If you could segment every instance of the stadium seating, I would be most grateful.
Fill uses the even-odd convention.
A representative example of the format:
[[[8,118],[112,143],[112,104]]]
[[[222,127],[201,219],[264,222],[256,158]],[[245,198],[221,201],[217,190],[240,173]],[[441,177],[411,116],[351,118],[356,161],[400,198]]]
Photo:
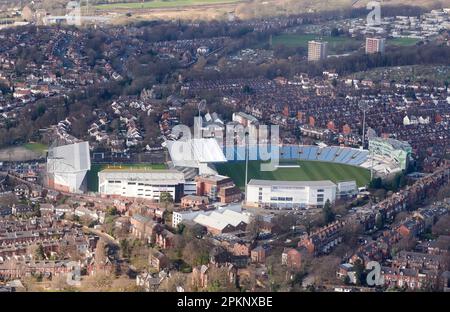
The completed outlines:
[[[368,151],[353,148],[333,146],[328,147],[308,146],[295,146],[285,145],[280,148],[278,153],[274,153],[275,157],[279,156],[280,160],[296,160],[315,161],[334,162],[356,166],[360,166],[368,160]],[[268,148],[263,146],[253,146],[249,148],[250,160],[261,159],[260,150],[268,151]],[[245,148],[242,146],[232,148],[235,149],[232,154],[234,158],[228,160],[245,160]]]

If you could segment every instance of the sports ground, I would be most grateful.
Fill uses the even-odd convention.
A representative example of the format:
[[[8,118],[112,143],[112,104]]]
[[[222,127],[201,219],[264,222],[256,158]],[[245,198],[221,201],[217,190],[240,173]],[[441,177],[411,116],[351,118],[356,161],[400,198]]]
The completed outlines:
[[[291,181],[307,181],[330,180],[335,182],[355,180],[359,187],[367,185],[370,180],[370,171],[364,168],[348,165],[335,163],[315,161],[294,161],[290,162],[300,165],[296,168],[279,168],[274,171],[260,171],[260,161],[249,161],[248,179],[278,180]],[[228,176],[233,179],[237,186],[243,189],[245,178],[245,161],[233,162],[215,164],[216,168],[220,174]]]
[[[40,159],[44,157],[48,148],[46,145],[38,143],[29,143],[25,144],[16,146],[12,146],[0,149],[0,161],[28,161]]]
[[[155,1],[135,2],[128,2],[104,4],[100,4],[94,7],[97,9],[105,10],[118,9],[152,9],[182,7],[195,6],[208,5],[221,4],[234,3],[242,0],[173,0],[169,1],[159,0],[153,0]]]

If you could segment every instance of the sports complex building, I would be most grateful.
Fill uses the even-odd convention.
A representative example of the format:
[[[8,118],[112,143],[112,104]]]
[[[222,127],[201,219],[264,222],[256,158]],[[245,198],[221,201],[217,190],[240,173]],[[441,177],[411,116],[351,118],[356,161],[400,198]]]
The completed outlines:
[[[184,194],[184,190],[185,178],[183,173],[176,170],[157,170],[135,169],[106,169],[98,172],[99,184],[99,193],[104,196],[119,197],[127,197],[144,198],[159,201],[161,193],[168,192],[177,203]]]
[[[258,180],[253,179],[249,181],[246,190],[246,205],[254,207],[267,208],[290,209],[295,208],[322,207],[327,200],[334,202],[336,198],[337,185],[330,181],[280,181]]]
[[[344,181],[336,184],[329,180],[317,181],[277,181],[252,179],[248,183],[246,189],[246,206],[253,207],[276,209],[285,209],[319,207],[323,207],[327,201],[334,202],[337,198],[356,195],[357,191],[357,186],[355,181]]]
[[[215,139],[198,139],[182,143],[184,150],[190,152],[190,158],[173,148],[177,143],[171,143],[172,149],[169,149],[173,167],[182,172],[187,167],[196,169],[199,174],[218,174],[231,177],[236,184],[246,191],[246,205],[255,207],[282,208],[322,207],[327,200],[333,202],[338,198],[356,194],[359,186],[365,186],[370,180],[369,170],[375,176],[386,177],[405,169],[410,155],[409,144],[391,139],[376,138],[370,141],[368,150],[347,147],[333,146],[305,146],[301,145],[265,146],[253,145],[248,148],[249,161],[248,181],[243,180],[245,175],[245,163],[246,147],[241,145],[220,147]],[[278,162],[276,171],[271,172],[261,171],[260,166],[264,154],[270,155],[270,159]],[[302,171],[308,173],[302,176]]]

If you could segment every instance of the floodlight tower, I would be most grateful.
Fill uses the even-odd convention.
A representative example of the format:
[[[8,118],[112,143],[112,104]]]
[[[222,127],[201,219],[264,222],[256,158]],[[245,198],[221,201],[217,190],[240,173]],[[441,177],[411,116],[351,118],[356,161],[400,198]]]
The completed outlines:
[[[245,135],[245,203],[247,203],[247,193],[248,187],[247,189],[248,179],[248,167],[249,149],[249,134],[248,130],[246,130]]]
[[[365,141],[365,136],[366,118],[366,112],[368,111],[369,107],[369,102],[367,101],[361,100],[358,105],[360,109],[363,113],[363,121],[362,138],[362,146],[364,149]]]
[[[197,138],[201,138],[202,136],[202,131],[203,123],[201,115],[201,112],[206,109],[206,100],[202,99],[197,105],[198,109],[198,120],[196,124],[194,126],[194,137]]]
[[[198,117],[201,118],[201,111],[205,109],[206,107],[206,100],[202,99],[204,100],[201,100],[198,104],[198,115],[199,113]]]

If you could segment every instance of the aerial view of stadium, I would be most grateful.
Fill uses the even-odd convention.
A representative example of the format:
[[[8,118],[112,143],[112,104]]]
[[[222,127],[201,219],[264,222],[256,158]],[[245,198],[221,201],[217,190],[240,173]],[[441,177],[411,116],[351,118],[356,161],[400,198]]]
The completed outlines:
[[[304,309],[304,303],[311,300],[316,310],[334,311],[340,302],[357,311],[368,307],[384,311],[393,306],[384,298],[392,298],[406,312],[408,304],[420,299],[429,311],[436,299],[422,299],[420,293],[450,292],[450,0],[12,0],[0,0],[0,310],[8,312],[3,294],[23,292],[27,296],[37,292],[39,306],[104,311],[142,309],[187,311],[262,310]],[[97,296],[92,304],[80,296],[99,292],[111,295],[112,299]],[[61,300],[61,293],[76,293]],[[352,300],[358,292],[361,303]],[[143,294],[126,298],[130,292]]]

